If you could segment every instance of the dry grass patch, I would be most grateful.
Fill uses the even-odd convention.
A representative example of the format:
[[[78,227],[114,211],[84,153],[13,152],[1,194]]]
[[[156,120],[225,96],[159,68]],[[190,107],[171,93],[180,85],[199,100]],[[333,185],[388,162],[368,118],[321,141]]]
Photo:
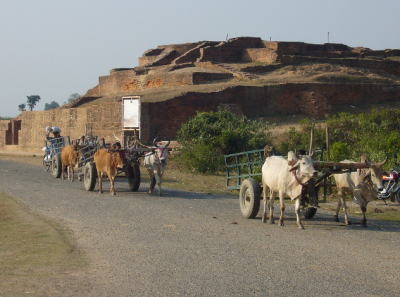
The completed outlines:
[[[208,193],[221,193],[219,194],[227,193],[231,194],[232,192],[228,191],[226,187],[226,177],[224,173],[214,174],[216,175],[206,174],[200,174],[196,172],[191,172],[186,169],[175,159],[170,159],[168,165],[164,174],[163,179],[162,185],[168,188],[177,189],[193,192]],[[141,169],[142,181],[145,182],[149,182],[147,170],[142,167]]]
[[[267,82],[274,83],[284,82],[291,83],[310,83],[314,82],[341,83],[378,83],[388,84],[399,83],[399,78],[385,73],[379,73],[369,70],[358,68],[332,64],[323,63],[319,64],[312,63],[312,64],[295,65],[285,66],[262,76],[262,79]]]
[[[0,296],[5,296],[9,297],[18,296],[47,296],[48,291],[60,286],[70,274],[75,274],[87,264],[84,256],[77,250],[70,233],[61,226],[55,223],[31,213],[27,209],[12,198],[4,193],[0,193]]]

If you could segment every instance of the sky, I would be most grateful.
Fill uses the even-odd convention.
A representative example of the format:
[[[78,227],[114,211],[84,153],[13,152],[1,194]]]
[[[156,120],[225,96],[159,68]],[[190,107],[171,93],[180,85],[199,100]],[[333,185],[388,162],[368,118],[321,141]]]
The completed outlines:
[[[0,0],[0,116],[18,116],[18,105],[26,102],[26,95],[41,95],[41,100],[34,110],[42,110],[45,104],[54,100],[60,104],[67,101],[72,93],[85,94],[87,90],[97,85],[99,76],[107,75],[112,68],[137,67],[139,57],[147,50],[165,44],[193,42],[203,40],[221,41],[230,38],[244,36],[260,37],[265,40],[288,41],[298,41],[312,43],[324,43],[328,41],[328,32],[330,32],[330,42],[346,44],[350,46],[362,46],[374,49],[400,48],[400,1],[396,0],[246,0],[204,0],[200,1],[182,0],[155,0],[147,1],[125,0]]]

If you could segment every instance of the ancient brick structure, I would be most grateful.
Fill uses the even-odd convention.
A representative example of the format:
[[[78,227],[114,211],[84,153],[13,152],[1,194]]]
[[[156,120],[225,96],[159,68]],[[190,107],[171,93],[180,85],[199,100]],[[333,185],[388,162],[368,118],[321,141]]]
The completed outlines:
[[[299,42],[282,42],[264,41],[259,38],[249,37],[242,37],[221,42],[211,41],[160,46],[145,52],[139,59],[139,67],[112,69],[109,75],[99,77],[99,83],[78,100],[56,110],[25,112],[13,121],[0,121],[0,149],[8,145],[17,145],[24,150],[35,150],[41,147],[45,133],[44,127],[55,125],[62,127],[64,135],[68,135],[72,138],[78,138],[90,129],[93,134],[111,140],[115,132],[118,136],[122,128],[122,111],[121,96],[137,95],[141,97],[141,134],[143,141],[148,141],[157,136],[173,138],[181,125],[200,111],[217,110],[219,106],[228,105],[236,111],[251,117],[264,117],[289,114],[302,114],[316,118],[321,118],[335,110],[336,106],[349,104],[362,105],[400,100],[400,50],[375,51],[365,48],[353,48],[340,44],[310,44]],[[289,65],[292,67],[288,71],[294,71],[300,67],[309,67],[308,71],[296,78],[292,78],[281,70]],[[338,69],[328,75],[322,71],[313,73],[312,65],[332,65],[328,69]]]
[[[0,147],[4,147],[8,141],[7,140],[7,135],[8,125],[10,121],[8,120],[0,120]]]

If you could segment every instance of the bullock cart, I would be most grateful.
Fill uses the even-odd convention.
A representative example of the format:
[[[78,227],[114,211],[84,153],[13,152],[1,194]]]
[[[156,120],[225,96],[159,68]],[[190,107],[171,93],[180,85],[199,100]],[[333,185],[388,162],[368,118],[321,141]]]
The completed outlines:
[[[151,151],[156,148],[141,145],[138,141],[132,145],[128,145],[124,148],[118,149],[119,152],[123,153],[124,157],[124,167],[118,171],[118,174],[124,174],[126,175],[130,191],[138,191],[141,182],[140,165],[140,160],[146,153]],[[79,149],[82,154],[82,157],[79,163],[78,173],[83,180],[85,190],[90,191],[94,190],[97,180],[97,173],[96,166],[94,162],[94,155],[97,150],[101,148],[107,148],[111,150],[115,149],[112,144],[106,144],[103,139],[101,143],[97,142],[91,145],[83,147]]]
[[[259,211],[262,189],[262,185],[261,180],[262,176],[261,169],[265,159],[264,154],[264,150],[261,149],[226,155],[224,156],[225,162],[227,186],[228,190],[239,190],[239,197],[240,209],[243,216],[247,218],[255,218]],[[319,196],[319,189],[323,181],[332,174],[343,173],[369,167],[368,163],[342,163],[332,162],[314,161],[314,168],[320,172],[318,177],[311,179],[303,189],[301,199],[301,203],[304,210],[304,215],[307,220],[313,218],[317,211]]]
[[[101,146],[100,142],[99,142],[97,137],[90,137],[84,138],[84,137],[78,142],[77,147],[80,158],[79,157],[77,173],[80,181],[83,177],[84,188],[87,190],[93,190],[96,183],[96,170],[94,162],[94,155]]]
[[[55,178],[60,178],[62,172],[61,159],[61,152],[64,146],[70,143],[69,137],[59,137],[55,138],[47,138],[45,141],[45,145],[43,148],[44,153],[43,160],[43,166],[46,171],[50,171],[51,169],[51,173]]]

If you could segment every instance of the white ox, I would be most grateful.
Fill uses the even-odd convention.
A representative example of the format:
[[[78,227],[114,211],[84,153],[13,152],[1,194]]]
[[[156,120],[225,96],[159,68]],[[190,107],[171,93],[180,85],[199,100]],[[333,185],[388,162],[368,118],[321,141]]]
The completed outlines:
[[[344,216],[346,225],[352,224],[351,223],[348,216],[345,198],[345,194],[349,194],[353,196],[355,200],[360,206],[363,216],[361,224],[367,227],[366,212],[368,203],[377,198],[377,190],[381,190],[383,186],[382,183],[383,169],[382,167],[386,161],[373,164],[369,164],[371,168],[365,169],[360,169],[355,172],[351,172],[339,174],[335,174],[334,177],[337,189],[338,198],[338,202],[335,215],[335,221],[339,222],[339,213],[341,206],[343,206]],[[353,161],[345,160],[341,163],[354,163]],[[365,156],[360,162],[367,162]]]
[[[169,150],[168,146],[170,142],[169,140],[166,145],[162,146],[158,146],[155,141],[153,142],[156,147],[152,152],[146,154],[144,160],[144,165],[148,171],[150,176],[150,185],[149,192],[150,194],[154,192],[155,185],[157,184],[158,188],[159,195],[161,196],[161,180],[167,165]]]
[[[274,207],[274,194],[278,192],[280,200],[281,215],[279,220],[280,226],[284,226],[284,213],[285,207],[284,198],[288,196],[291,200],[295,200],[295,209],[297,224],[300,229],[304,229],[303,225],[300,219],[300,199],[302,191],[302,187],[314,176],[317,174],[313,166],[313,162],[310,156],[302,156],[298,158],[296,156],[293,152],[288,152],[288,160],[287,160],[279,156],[274,156],[268,157],[263,165],[262,170],[263,197],[264,199],[264,211],[262,221],[265,222],[267,218],[267,207],[269,211],[270,224],[274,223],[273,211]],[[268,202],[267,197],[267,189],[269,189],[270,196]]]

